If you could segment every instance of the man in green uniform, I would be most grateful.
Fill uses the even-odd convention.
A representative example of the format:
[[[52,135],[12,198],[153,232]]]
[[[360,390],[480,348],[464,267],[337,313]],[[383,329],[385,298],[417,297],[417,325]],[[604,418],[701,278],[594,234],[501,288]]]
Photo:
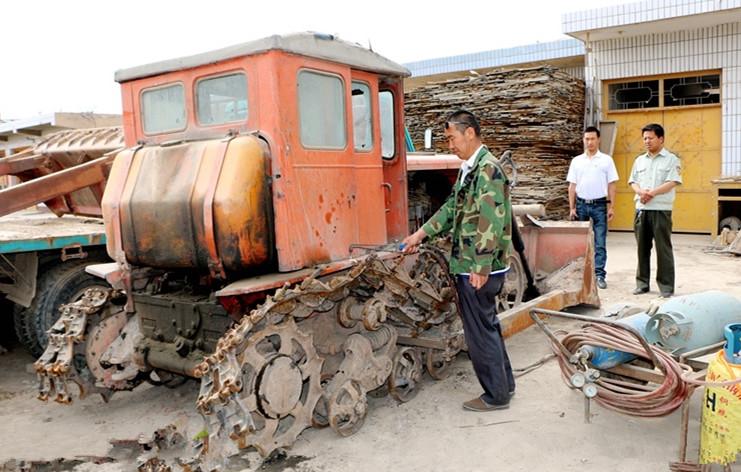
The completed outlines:
[[[445,134],[450,151],[464,161],[451,194],[439,210],[417,231],[403,241],[405,252],[413,252],[426,237],[451,234],[453,243],[449,270],[455,277],[468,351],[477,377],[484,391],[483,395],[463,403],[465,410],[486,411],[507,408],[515,389],[515,383],[496,311],[495,298],[501,290],[508,267],[506,263],[511,243],[511,202],[509,196],[509,181],[498,162],[481,142],[480,127],[474,115],[462,109],[450,115],[445,124]]]
[[[671,239],[672,227],[672,212],[676,186],[681,184],[681,164],[678,157],[664,148],[664,128],[658,124],[648,124],[642,130],[643,139],[647,152],[637,157],[634,162],[628,183],[635,192],[636,212],[634,222],[634,230],[637,243],[638,263],[636,275],[636,288],[632,294],[638,295],[649,291],[651,250],[653,241],[656,247],[657,259],[657,269],[656,280],[662,297],[666,298],[674,295],[675,283],[675,274],[673,252]]]

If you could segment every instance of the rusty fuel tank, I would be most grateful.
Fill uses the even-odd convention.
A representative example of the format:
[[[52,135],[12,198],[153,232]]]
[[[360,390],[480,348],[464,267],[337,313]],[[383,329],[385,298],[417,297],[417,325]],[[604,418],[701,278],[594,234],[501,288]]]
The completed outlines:
[[[118,154],[112,167],[102,204],[107,236],[107,249],[110,256],[120,262],[123,257],[131,265],[170,269],[199,269],[224,279],[226,272],[242,272],[270,264],[274,257],[272,218],[272,202],[269,181],[269,153],[263,141],[252,134],[233,138],[176,143],[130,148]]]

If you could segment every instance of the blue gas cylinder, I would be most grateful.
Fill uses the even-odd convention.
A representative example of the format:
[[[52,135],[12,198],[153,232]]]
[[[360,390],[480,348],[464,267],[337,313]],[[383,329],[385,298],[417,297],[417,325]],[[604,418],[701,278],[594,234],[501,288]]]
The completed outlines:
[[[726,358],[730,363],[737,364],[741,364],[741,323],[731,323],[724,328],[724,332],[726,340],[726,345],[724,349]]]
[[[608,348],[589,345],[585,345],[580,348],[589,354],[589,361],[596,369],[608,369],[624,363],[630,362],[637,357],[633,354]],[[647,313],[643,312],[617,320],[617,323],[625,325],[634,328],[638,333],[643,334],[650,317]]]
[[[741,301],[730,295],[719,291],[708,291],[689,295],[675,297],[664,303],[648,322],[645,328],[645,337],[648,342],[656,345],[676,355],[721,341],[723,336],[725,326],[731,323],[741,323]]]

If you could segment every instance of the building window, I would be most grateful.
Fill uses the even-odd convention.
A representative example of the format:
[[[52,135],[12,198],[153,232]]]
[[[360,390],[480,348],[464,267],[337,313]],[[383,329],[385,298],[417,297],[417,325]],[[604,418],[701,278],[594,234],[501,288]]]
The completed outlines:
[[[342,79],[336,76],[303,70],[298,73],[298,103],[301,141],[305,147],[316,148],[342,149],[347,145],[344,85]]]
[[[674,78],[670,78],[664,79],[664,106],[668,107],[711,104],[716,104],[720,103],[720,74]]]
[[[368,151],[372,149],[373,145],[372,109],[370,97],[370,89],[368,85],[362,82],[353,81],[351,94],[352,102],[353,124],[354,148],[357,151]]]
[[[184,91],[182,84],[176,84],[142,91],[141,98],[142,126],[145,134],[154,134],[184,130],[186,126],[186,115]]]
[[[608,110],[622,110],[635,109],[654,108],[659,107],[659,80],[647,80],[645,81],[638,81],[609,84],[608,91],[609,101]]]
[[[394,100],[393,93],[389,91],[381,91],[379,94],[380,120],[381,134],[381,143],[382,157],[385,159],[393,159],[395,155],[395,137]]]
[[[227,75],[199,80],[196,87],[197,114],[199,123],[205,125],[213,125],[246,120],[248,115],[247,88],[247,76],[241,73]]]

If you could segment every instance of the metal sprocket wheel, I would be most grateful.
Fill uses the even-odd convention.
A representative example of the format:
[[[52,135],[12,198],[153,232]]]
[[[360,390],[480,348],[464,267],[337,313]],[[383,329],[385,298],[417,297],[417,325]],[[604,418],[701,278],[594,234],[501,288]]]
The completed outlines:
[[[253,334],[245,345],[244,350],[236,355],[241,367],[241,391],[235,395],[240,410],[247,413],[246,421],[238,420],[227,429],[231,438],[236,441],[240,448],[255,447],[261,455],[267,456],[276,449],[291,446],[302,431],[312,425],[312,414],[322,393],[320,384],[322,360],[316,352],[311,335],[302,333],[292,318],[280,324],[269,326]]]
[[[129,317],[122,309],[109,307],[105,316],[95,315],[88,318],[85,343],[77,346],[75,352],[75,362],[81,375],[87,379],[93,384],[103,385],[112,391],[130,390],[136,387],[142,380],[134,366],[130,367],[134,376],[127,379],[114,380],[114,376],[121,373],[116,366],[103,366],[101,360],[105,352],[118,337],[128,322]],[[107,400],[106,395],[102,396]]]

